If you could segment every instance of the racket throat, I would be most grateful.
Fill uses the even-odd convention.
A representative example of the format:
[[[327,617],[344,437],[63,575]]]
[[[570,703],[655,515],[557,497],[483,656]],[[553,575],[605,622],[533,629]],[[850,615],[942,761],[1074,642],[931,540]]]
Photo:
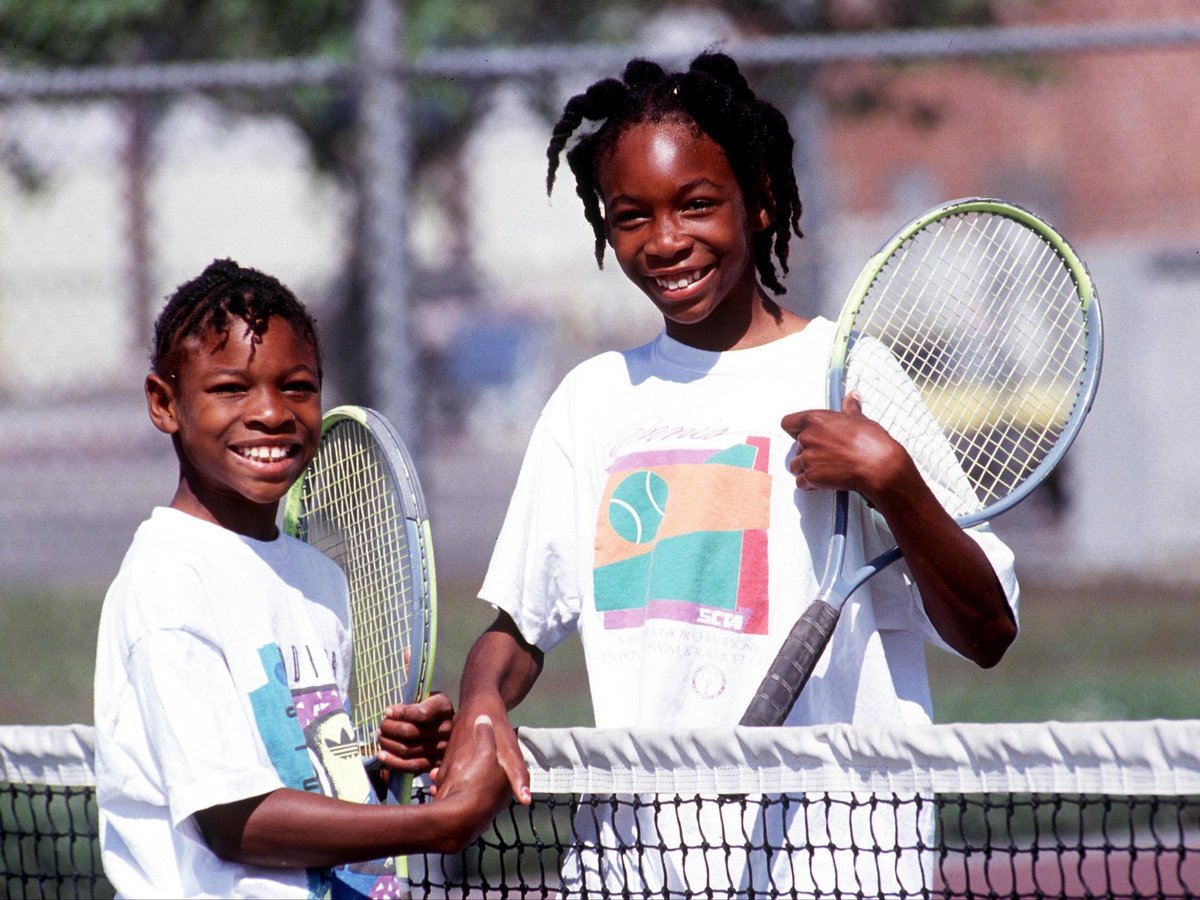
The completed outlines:
[[[823,574],[813,603],[821,602],[840,612],[849,595],[859,585],[845,579],[842,572],[845,557],[847,540],[844,519],[830,539]]]

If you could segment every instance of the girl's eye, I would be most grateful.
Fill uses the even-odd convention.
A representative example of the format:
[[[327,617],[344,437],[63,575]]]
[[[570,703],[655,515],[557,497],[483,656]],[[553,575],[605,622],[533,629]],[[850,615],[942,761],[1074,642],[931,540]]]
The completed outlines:
[[[716,201],[709,198],[695,198],[685,203],[685,209],[689,211],[698,212],[708,212],[718,205]]]
[[[214,385],[210,388],[210,392],[218,394],[231,394],[242,393],[246,390],[240,383],[232,382],[225,382]]]
[[[623,210],[613,214],[612,219],[614,226],[620,228],[626,228],[635,226],[646,219],[646,215],[640,211],[634,210]]]
[[[290,382],[284,386],[285,392],[305,398],[317,394],[319,390],[316,383],[306,380]]]

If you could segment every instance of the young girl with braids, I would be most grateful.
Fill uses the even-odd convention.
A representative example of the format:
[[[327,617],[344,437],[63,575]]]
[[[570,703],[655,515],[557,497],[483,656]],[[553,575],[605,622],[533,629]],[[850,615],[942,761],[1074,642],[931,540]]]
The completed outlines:
[[[290,290],[270,276],[221,259],[174,292],[156,323],[154,352],[145,390],[151,422],[172,438],[181,472],[173,498],[140,526],[103,605],[95,680],[96,765],[104,872],[125,897],[398,896],[392,854],[456,849],[475,837],[507,797],[508,787],[496,761],[488,723],[477,723],[478,753],[440,787],[438,802],[409,808],[376,804],[345,705],[351,656],[347,584],[341,569],[317,550],[277,531],[277,504],[314,455],[321,434],[321,359],[315,323]],[[380,730],[383,747],[380,759],[391,771],[424,771],[439,758],[452,709],[442,694],[418,706],[395,707]]]
[[[919,724],[931,721],[923,642],[946,646],[984,667],[996,664],[1015,636],[1017,591],[1010,552],[985,528],[963,532],[935,500],[906,451],[848,397],[842,413],[821,409],[834,324],[822,318],[806,319],[776,303],[802,207],[792,169],[793,140],[783,114],[753,93],[732,58],[706,52],[683,73],[669,74],[652,62],[634,60],[619,79],[603,79],[568,101],[548,147],[550,189],[564,149],[601,264],[609,247],[624,273],[661,312],[665,328],[652,342],[631,351],[603,353],[572,370],[551,397],[535,428],[480,596],[499,612],[469,654],[460,696],[460,715],[488,714],[497,724],[497,751],[518,798],[527,797],[528,777],[505,713],[524,697],[542,669],[543,655],[576,628],[583,638],[596,727],[668,729],[736,725],[787,632],[815,594],[831,527],[833,490],[855,491],[847,564],[899,544],[905,559],[857,591],[787,723]],[[616,878],[621,889],[711,889],[712,875],[697,883],[670,857],[651,863],[645,842],[620,862],[581,855],[573,864],[574,878]],[[764,877],[777,889],[799,883],[820,867],[780,855],[767,875],[728,874],[734,888]],[[443,771],[451,772],[472,736],[454,732]],[[707,870],[706,854],[692,853],[691,865]],[[585,121],[599,122],[595,130],[575,136]]]

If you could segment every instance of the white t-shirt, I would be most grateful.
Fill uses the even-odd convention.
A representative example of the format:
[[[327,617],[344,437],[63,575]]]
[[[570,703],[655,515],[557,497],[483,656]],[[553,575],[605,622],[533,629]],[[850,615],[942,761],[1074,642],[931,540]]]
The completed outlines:
[[[601,354],[573,369],[550,398],[535,428],[480,596],[510,615],[526,639],[547,651],[577,628],[584,646],[596,727],[660,729],[733,726],[739,721],[786,634],[815,595],[832,529],[834,493],[799,491],[787,466],[796,442],[779,427],[785,414],[826,406],[825,376],[835,325],[818,317],[800,332],[756,348],[720,353],[697,350],[664,335],[630,352]],[[907,566],[901,561],[877,575],[848,600],[832,640],[786,724],[919,725],[932,721],[923,643],[946,646],[929,621]],[[576,824],[608,848],[619,834],[632,851],[600,857],[585,847],[563,867],[568,884],[597,879],[634,889],[715,887],[703,854],[646,853],[658,838],[636,839],[653,825],[622,813],[609,817],[592,813]],[[843,820],[797,813],[795,807],[768,820],[736,809],[702,814],[755,820],[727,826],[789,834],[802,847],[807,837],[824,848],[865,826],[880,826],[869,809]],[[857,865],[848,854],[778,854],[769,869],[774,888],[828,888]],[[855,494],[851,507],[845,571],[895,546],[884,519]],[[988,555],[1016,615],[1018,592],[1010,551],[987,528],[969,532]],[[920,884],[924,859],[897,859],[903,885]],[[747,888],[747,873],[726,871],[721,883]],[[671,828],[702,835],[703,822],[680,822]],[[918,824],[912,820],[891,825],[909,834]],[[881,875],[874,888],[896,884]]]
[[[801,331],[757,348],[719,353],[696,350],[664,335],[635,350],[596,356],[571,371],[550,399],[536,426],[480,596],[511,615],[526,639],[547,651],[577,627],[584,646],[597,727],[705,727],[737,724],[786,633],[815,595],[832,526],[833,492],[800,492],[787,465],[796,443],[779,426],[784,414],[825,406],[825,373],[835,326],[819,317]],[[787,723],[924,724],[931,716],[923,643],[945,645],[929,621],[907,567],[902,560],[874,577],[848,601],[829,647]],[[852,498],[846,571],[895,545],[884,520],[856,496]],[[1015,611],[1018,591],[1009,550],[985,527],[970,532],[987,554]]]
[[[253,540],[170,508],[158,508],[139,528],[105,600],[100,623],[95,680],[96,770],[104,869],[120,894],[132,897],[327,896],[333,886],[363,893],[392,884],[395,870],[390,860],[333,869],[272,869],[226,863],[210,852],[193,815],[199,810],[289,787],[361,802],[375,802],[345,705],[351,660],[347,586],[342,570],[317,550],[284,535],[271,542]]]

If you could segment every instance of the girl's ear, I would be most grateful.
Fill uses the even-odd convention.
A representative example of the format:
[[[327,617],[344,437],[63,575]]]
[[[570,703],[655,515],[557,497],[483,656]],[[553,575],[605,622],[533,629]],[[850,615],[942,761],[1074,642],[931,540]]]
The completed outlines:
[[[170,382],[152,371],[145,379],[144,388],[149,416],[155,427],[166,434],[175,434],[179,429],[176,412],[175,392]]]
[[[749,213],[751,228],[755,231],[763,231],[770,227],[775,221],[775,205],[769,183],[764,179],[755,191]]]
[[[612,229],[609,216],[608,217],[607,208],[602,205],[600,210],[603,226],[603,231],[606,243],[610,248],[613,246]]]

